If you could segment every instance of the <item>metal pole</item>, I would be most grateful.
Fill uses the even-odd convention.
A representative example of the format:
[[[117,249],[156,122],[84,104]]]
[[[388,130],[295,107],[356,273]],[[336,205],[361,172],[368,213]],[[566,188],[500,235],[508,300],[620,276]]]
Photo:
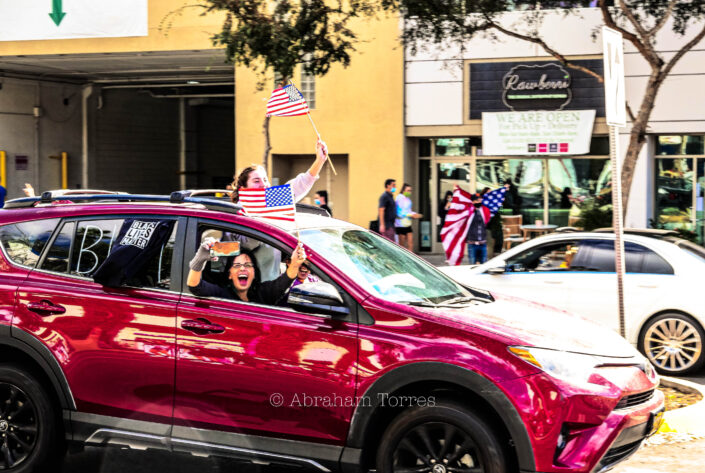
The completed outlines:
[[[613,226],[615,237],[615,269],[617,277],[617,300],[619,319],[619,332],[622,337],[625,337],[625,319],[624,296],[624,289],[623,282],[625,270],[624,245],[623,238],[623,220],[621,182],[621,169],[618,161],[619,151],[619,138],[616,126],[609,126],[610,155],[612,179]]]
[[[67,164],[68,156],[67,152],[61,152],[61,189],[68,189],[68,179]]]
[[[7,187],[6,162],[6,152],[4,151],[0,151],[0,185],[1,185],[6,188]]]

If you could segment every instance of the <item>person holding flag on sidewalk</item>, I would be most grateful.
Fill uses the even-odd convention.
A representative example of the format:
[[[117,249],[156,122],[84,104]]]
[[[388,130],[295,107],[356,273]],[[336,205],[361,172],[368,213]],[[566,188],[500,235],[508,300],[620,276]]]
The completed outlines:
[[[483,194],[471,194],[461,189],[456,184],[450,207],[446,215],[445,223],[441,232],[441,239],[448,263],[452,265],[459,265],[463,259],[465,242],[467,245],[470,264],[480,264],[485,262],[487,258],[487,249],[486,242],[487,224],[493,215],[497,213],[502,206],[508,186],[506,183],[504,187]]]

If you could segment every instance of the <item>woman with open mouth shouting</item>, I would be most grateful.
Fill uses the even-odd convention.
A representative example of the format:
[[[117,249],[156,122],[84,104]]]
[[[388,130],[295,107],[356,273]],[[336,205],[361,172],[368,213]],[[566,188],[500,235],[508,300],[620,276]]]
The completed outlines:
[[[298,275],[299,269],[306,259],[306,255],[301,242],[296,248],[291,258],[291,262],[286,271],[274,280],[262,282],[256,258],[251,250],[241,249],[241,253],[233,258],[229,271],[229,283],[226,289],[202,279],[202,272],[210,258],[210,250],[216,240],[210,238],[206,238],[189,264],[190,269],[187,279],[189,290],[196,296],[225,298],[274,305],[286,292],[291,284]]]

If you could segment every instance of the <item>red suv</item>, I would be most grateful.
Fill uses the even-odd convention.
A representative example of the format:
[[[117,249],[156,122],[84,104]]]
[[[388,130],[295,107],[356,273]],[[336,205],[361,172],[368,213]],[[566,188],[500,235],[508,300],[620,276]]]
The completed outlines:
[[[605,470],[633,453],[658,426],[663,403],[656,374],[646,359],[610,330],[549,308],[460,286],[415,255],[360,227],[328,217],[299,212],[296,225],[240,216],[237,205],[175,193],[170,197],[115,195],[27,198],[9,202],[0,213],[0,460],[9,471],[39,471],[66,445],[114,445],[236,457],[262,463],[293,465],[319,471],[444,472],[593,472]],[[277,275],[300,238],[308,256],[309,280],[289,287],[276,305],[193,295],[186,284],[189,262],[205,237],[232,241],[233,235],[259,256],[274,255]],[[201,276],[212,285],[227,286],[230,257],[210,258]],[[265,281],[264,267],[256,267],[257,274]]]

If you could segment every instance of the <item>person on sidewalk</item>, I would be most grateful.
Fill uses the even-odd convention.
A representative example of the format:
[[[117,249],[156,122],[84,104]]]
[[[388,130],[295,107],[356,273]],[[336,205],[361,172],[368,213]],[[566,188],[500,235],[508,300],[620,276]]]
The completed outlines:
[[[380,197],[378,207],[378,217],[379,233],[386,238],[395,243],[395,235],[394,224],[396,216],[397,207],[393,195],[396,191],[396,181],[393,179],[385,179],[385,190]]]
[[[413,244],[412,219],[417,219],[423,216],[417,213],[412,210],[412,202],[410,198],[412,189],[410,184],[404,183],[401,189],[395,200],[397,209],[396,208],[397,217],[395,221],[395,232],[399,239],[399,245],[413,252]]]
[[[480,193],[470,194],[456,185],[454,190],[453,197],[441,234],[441,238],[447,260],[450,265],[459,265],[463,259],[465,243],[467,244],[468,256],[471,264],[480,264],[485,262],[487,257],[486,239],[487,225],[492,215],[498,213],[506,194],[508,185],[482,195]]]
[[[332,212],[328,204],[328,194],[327,190],[318,190],[314,195],[314,201],[315,205],[325,210],[332,216]]]

